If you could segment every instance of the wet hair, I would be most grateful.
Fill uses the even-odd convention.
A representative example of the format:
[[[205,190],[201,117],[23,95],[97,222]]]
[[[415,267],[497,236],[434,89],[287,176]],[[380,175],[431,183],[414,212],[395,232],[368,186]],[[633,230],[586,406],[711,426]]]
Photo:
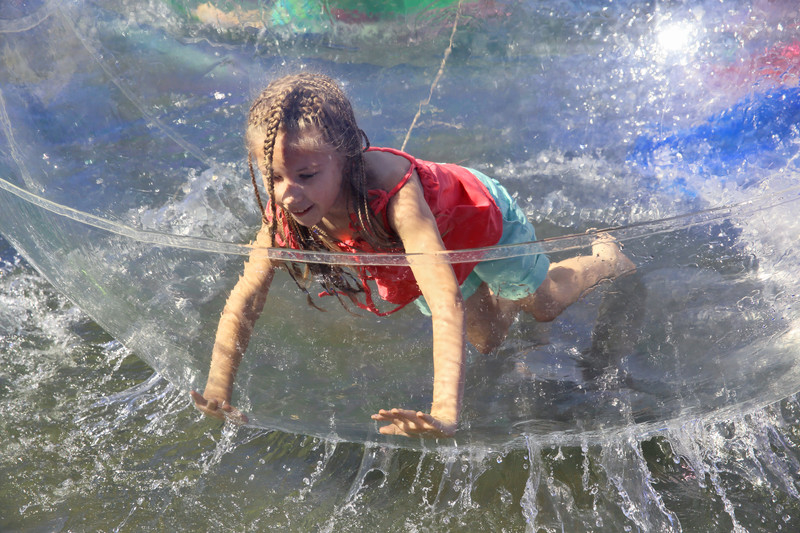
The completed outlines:
[[[322,141],[335,149],[344,159],[342,172],[346,190],[348,211],[356,215],[358,222],[358,237],[363,238],[374,250],[386,250],[396,248],[398,242],[379,221],[370,208],[367,193],[367,178],[363,153],[369,146],[368,136],[358,127],[350,102],[335,81],[324,75],[301,73],[280,78],[272,82],[254,101],[249,111],[247,128],[248,162],[251,179],[263,221],[269,228],[271,242],[275,243],[278,234],[286,241],[290,239],[301,249],[341,251],[335,240],[319,227],[307,227],[300,224],[274,200],[274,179],[272,165],[277,135],[282,132],[286,141],[300,139],[304,133],[311,132],[322,136]],[[356,293],[363,292],[364,288],[357,276],[339,266],[320,264],[289,264],[285,265],[299,287],[308,295],[308,285],[315,278],[329,294],[344,294],[354,302]],[[254,150],[262,150],[264,161],[264,180],[270,200],[266,207],[262,201],[253,168]],[[281,220],[285,220],[289,235],[283,235],[284,229]],[[314,306],[309,294],[309,302]]]

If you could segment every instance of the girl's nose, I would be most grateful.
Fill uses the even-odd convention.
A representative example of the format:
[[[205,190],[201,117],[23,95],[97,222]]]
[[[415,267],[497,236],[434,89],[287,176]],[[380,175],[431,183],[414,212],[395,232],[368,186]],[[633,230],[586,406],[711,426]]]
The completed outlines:
[[[295,183],[286,179],[284,179],[274,184],[274,189],[276,198],[281,204],[286,205],[291,203],[301,198],[302,196],[302,189]]]

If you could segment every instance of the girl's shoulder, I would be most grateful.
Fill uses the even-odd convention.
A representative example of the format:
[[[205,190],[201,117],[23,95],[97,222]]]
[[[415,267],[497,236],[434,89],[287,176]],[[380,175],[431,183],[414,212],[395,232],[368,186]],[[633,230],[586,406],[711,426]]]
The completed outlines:
[[[411,161],[405,157],[391,152],[376,150],[371,150],[364,153],[365,169],[367,176],[368,185],[370,189],[380,189],[388,192],[394,189],[405,177],[408,173],[411,165]]]

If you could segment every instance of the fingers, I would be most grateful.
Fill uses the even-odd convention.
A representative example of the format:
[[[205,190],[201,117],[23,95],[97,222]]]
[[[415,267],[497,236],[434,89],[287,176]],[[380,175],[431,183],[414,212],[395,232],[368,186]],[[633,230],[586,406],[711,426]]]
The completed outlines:
[[[236,408],[226,401],[223,401],[220,408],[223,412],[226,420],[237,425],[243,425],[248,423],[249,421],[248,417]]]
[[[382,434],[393,435],[430,437],[432,438],[449,437],[455,433],[455,425],[444,425],[437,419],[431,415],[420,411],[396,409],[386,410],[382,409],[376,414],[372,415],[372,420],[390,422],[390,424],[380,427],[378,431]]]
[[[190,391],[190,395],[197,409],[206,414],[219,418],[222,416],[217,413],[217,401],[212,399],[208,400],[197,392],[193,390]]]
[[[392,409],[391,411],[382,409],[376,414],[372,415],[371,419],[377,420],[386,421],[395,419],[399,413],[399,409]]]
[[[419,423],[416,412],[408,410],[401,410],[396,408],[389,411],[381,409],[378,414],[372,415],[372,419],[391,422],[390,424],[379,428],[379,432],[383,434],[408,436],[425,431],[427,429],[422,427]]]
[[[411,420],[417,419],[426,416],[430,417],[424,413],[417,411],[394,408],[395,409],[387,410],[383,409],[379,410],[378,414],[372,415],[372,418],[378,420],[406,419]]]
[[[248,424],[249,418],[227,401],[223,400],[220,404],[217,399],[207,399],[192,389],[190,395],[197,409],[209,416],[220,419],[226,420],[238,425]]]
[[[376,414],[372,415],[372,419],[380,421],[388,421],[401,427],[405,425],[418,425],[426,421],[418,416],[421,413],[409,410],[401,410],[395,408],[390,411],[382,409]]]
[[[399,427],[393,424],[385,425],[377,429],[381,434],[388,435],[396,435],[408,437],[414,436],[411,434],[409,434],[400,429]]]
[[[204,397],[194,390],[190,390],[190,395],[196,405],[201,406],[199,405],[205,406],[207,402],[206,401]]]

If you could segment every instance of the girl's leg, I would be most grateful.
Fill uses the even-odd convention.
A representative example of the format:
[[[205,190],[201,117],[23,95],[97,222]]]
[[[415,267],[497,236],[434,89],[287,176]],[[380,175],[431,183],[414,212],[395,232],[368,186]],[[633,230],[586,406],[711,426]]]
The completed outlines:
[[[572,258],[551,265],[544,281],[531,296],[516,301],[494,296],[485,281],[466,301],[466,317],[467,339],[480,353],[488,353],[500,346],[506,337],[510,326],[519,311],[524,310],[540,322],[551,322],[570,305],[589,292],[601,282],[634,272],[636,267],[620,250],[619,245],[610,237],[600,236],[592,246],[592,255]]]
[[[621,251],[619,246],[612,238],[600,235],[592,246],[592,255],[575,257],[551,265],[544,281],[531,296],[519,301],[521,308],[533,316],[538,321],[545,322],[552,321],[568,307],[603,281],[612,279],[635,271],[635,266]]]
[[[466,319],[467,339],[480,353],[488,353],[500,346],[508,333],[509,328],[520,308],[519,303],[493,295],[485,281],[479,287],[474,294],[469,297],[466,302]]]

